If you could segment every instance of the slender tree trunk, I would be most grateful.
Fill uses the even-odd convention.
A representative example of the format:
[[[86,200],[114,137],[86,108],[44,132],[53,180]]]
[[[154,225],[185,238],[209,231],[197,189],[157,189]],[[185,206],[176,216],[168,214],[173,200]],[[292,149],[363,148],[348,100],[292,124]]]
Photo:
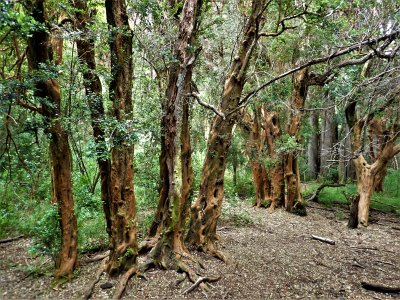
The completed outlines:
[[[303,69],[293,75],[293,85],[291,107],[292,108],[288,126],[287,133],[298,141],[299,139],[299,133],[301,125],[302,113],[307,95],[308,89],[308,69]],[[298,154],[293,151],[284,155],[284,167],[286,186],[286,191],[285,206],[287,211],[291,212],[294,206],[298,203],[302,203],[303,201],[301,194],[301,187],[298,163]]]
[[[107,226],[107,234],[111,235],[110,203],[111,197],[110,174],[111,176],[110,165],[110,159],[108,158],[105,137],[105,131],[102,125],[102,121],[105,117],[102,94],[102,87],[100,79],[96,73],[95,50],[94,40],[90,36],[88,24],[91,20],[89,12],[85,1],[75,1],[74,4],[77,9],[75,23],[76,28],[82,31],[82,36],[77,41],[77,47],[78,57],[84,66],[82,69],[86,96],[88,100],[88,104],[91,114],[91,123],[93,131],[94,140],[96,145],[97,162],[99,167],[101,188],[101,198]]]
[[[135,266],[137,255],[137,231],[136,208],[133,179],[133,165],[134,151],[133,142],[127,137],[132,129],[128,124],[132,116],[133,107],[132,98],[132,76],[133,72],[132,57],[132,33],[129,26],[125,0],[106,0],[105,3],[107,20],[111,34],[110,38],[111,64],[111,73],[112,77],[109,88],[110,98],[113,104],[112,114],[117,124],[123,125],[123,129],[115,128],[112,138],[110,183],[111,187],[110,216],[111,230],[109,263],[106,270],[111,274],[117,273]]]
[[[74,202],[73,198],[71,168],[72,164],[67,131],[64,129],[60,120],[61,114],[61,92],[59,84],[56,79],[42,79],[38,78],[35,83],[35,90],[34,95],[43,99],[48,99],[48,103],[44,103],[38,112],[42,114],[45,118],[47,125],[46,131],[50,134],[50,157],[52,168],[52,186],[53,198],[58,205],[59,219],[61,231],[61,247],[57,262],[57,269],[54,277],[71,276],[76,265],[77,257],[77,221],[74,212]],[[38,28],[28,39],[28,60],[30,69],[34,71],[39,71],[42,65],[50,65],[53,61],[53,55],[51,46],[50,37],[47,30]],[[31,3],[30,12],[31,16],[39,23],[46,27],[46,20],[44,4],[44,0],[38,0]]]
[[[237,118],[237,114],[232,114],[224,120],[221,116],[216,116],[213,121],[208,139],[206,155],[202,171],[200,188],[198,197],[191,209],[191,219],[189,231],[187,237],[187,241],[200,250],[214,254],[222,259],[226,259],[221,252],[216,249],[215,242],[217,239],[216,230],[217,224],[221,211],[222,202],[224,194],[224,175],[226,167],[228,150],[232,139],[232,130]],[[231,68],[226,79],[220,105],[220,111],[225,113],[237,108],[246,79],[246,74],[254,48],[258,39],[258,29],[265,23],[262,14],[266,1],[252,1],[252,8],[249,18],[245,27],[237,55],[232,63]]]
[[[255,201],[254,206],[261,207],[268,198],[269,185],[268,183],[267,172],[263,160],[264,140],[262,139],[261,120],[261,107],[256,107],[254,111],[254,118],[247,111],[239,122],[241,126],[243,136],[246,141],[246,153],[249,159],[255,193]]]
[[[321,151],[320,174],[323,176],[329,176],[332,180],[337,181],[338,179],[336,174],[330,174],[333,165],[331,161],[336,159],[337,155],[335,152],[334,145],[338,142],[337,133],[337,123],[335,119],[335,115],[334,100],[329,94],[326,94],[327,103],[329,107],[326,111],[325,109],[323,116],[321,140]]]
[[[310,124],[313,130],[310,139],[308,146],[308,161],[309,179],[313,180],[317,179],[320,169],[320,144],[319,139],[320,141],[319,122],[319,115],[317,111],[312,111],[310,115]]]

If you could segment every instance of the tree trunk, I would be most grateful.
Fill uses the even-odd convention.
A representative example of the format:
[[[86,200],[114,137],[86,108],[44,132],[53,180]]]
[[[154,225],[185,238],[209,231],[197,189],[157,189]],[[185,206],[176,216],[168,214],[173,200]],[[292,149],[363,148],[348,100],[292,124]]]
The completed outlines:
[[[241,120],[239,121],[243,136],[246,141],[246,153],[249,159],[255,193],[255,201],[254,206],[261,207],[268,198],[268,194],[269,187],[267,173],[263,160],[264,144],[264,139],[262,139],[261,116],[261,107],[259,106],[254,109],[254,118],[247,112],[245,112]]]
[[[320,144],[319,119],[319,115],[317,111],[312,111],[310,115],[310,124],[313,130],[311,134],[310,140],[308,146],[308,163],[309,179],[313,180],[317,179],[320,169]]]
[[[224,194],[224,175],[226,167],[228,149],[230,145],[232,137],[232,129],[236,121],[237,114],[235,113],[224,119],[220,116],[214,117],[207,144],[207,148],[206,155],[202,170],[201,181],[198,198],[191,208],[191,219],[189,231],[187,237],[187,241],[198,249],[218,256],[222,259],[225,259],[222,254],[216,248],[214,243],[217,239],[216,232],[217,222],[220,215],[222,202]],[[258,39],[258,28],[262,27],[265,20],[262,15],[266,1],[256,1],[254,0],[249,18],[245,27],[237,55],[233,61],[225,83],[219,110],[226,113],[234,109],[238,106],[246,79],[246,74],[254,48]]]
[[[34,95],[43,99],[48,99],[48,102],[43,103],[38,112],[44,116],[47,126],[46,130],[50,135],[50,158],[52,166],[52,186],[53,198],[56,202],[58,206],[59,219],[61,231],[61,247],[57,262],[57,269],[54,277],[71,276],[76,265],[77,257],[77,221],[74,212],[74,204],[72,186],[71,166],[72,166],[68,135],[60,120],[61,114],[61,92],[59,84],[56,79],[42,79],[38,78],[35,83],[35,90]],[[50,38],[47,30],[38,28],[28,39],[28,50],[27,55],[30,69],[36,71],[40,70],[43,64],[48,65],[53,62],[53,57]],[[46,22],[44,0],[38,0],[31,3],[30,12],[31,16],[39,23],[45,26]]]
[[[154,227],[158,229],[154,233],[159,232],[159,238],[149,255],[156,266],[166,269],[180,269],[179,258],[186,255],[187,251],[183,241],[184,226],[192,192],[193,172],[191,162],[191,149],[189,119],[189,100],[185,95],[190,91],[192,79],[192,72],[197,53],[191,54],[187,50],[191,45],[193,48],[196,38],[198,22],[203,0],[189,0],[185,1],[179,26],[179,33],[173,50],[177,61],[170,65],[168,72],[168,84],[166,95],[165,114],[163,118],[164,131],[162,141],[161,172],[164,172],[158,207],[161,219],[161,223]]]
[[[75,1],[74,3],[77,10],[75,16],[75,24],[76,28],[82,31],[83,37],[77,40],[77,47],[78,57],[84,66],[81,71],[83,75],[86,96],[88,100],[88,104],[91,114],[91,123],[93,131],[94,140],[96,145],[97,162],[99,167],[101,188],[101,198],[106,221],[108,235],[111,235],[110,203],[111,197],[110,174],[111,176],[110,163],[107,153],[105,137],[105,132],[101,124],[105,116],[102,94],[102,87],[100,79],[96,73],[95,50],[94,40],[89,35],[87,25],[91,20],[89,12],[85,1]]]
[[[290,136],[294,137],[297,142],[299,141],[299,133],[301,125],[302,113],[307,95],[308,89],[308,69],[306,68],[299,71],[293,75],[293,85],[291,107],[292,108],[287,132]],[[294,206],[300,205],[303,201],[301,193],[301,186],[298,162],[298,153],[292,151],[284,155],[284,167],[286,186],[286,190],[285,207],[287,211],[291,212]]]
[[[329,108],[325,110],[323,116],[321,140],[321,155],[320,170],[320,174],[325,177],[327,176],[334,181],[338,180],[336,173],[331,173],[334,164],[329,160],[335,160],[337,157],[336,149],[334,147],[338,141],[337,132],[337,123],[335,119],[335,114],[334,99],[328,94],[326,94],[327,103],[329,106]]]
[[[132,76],[133,72],[132,57],[132,33],[129,26],[125,0],[105,0],[107,21],[110,30],[111,72],[112,77],[109,88],[110,99],[113,103],[112,114],[117,124],[122,125],[123,129],[115,128],[112,138],[110,181],[111,188],[110,211],[110,225],[111,230],[109,262],[107,266],[108,273],[114,274],[135,266],[137,255],[137,231],[136,208],[133,180],[133,164],[134,152],[133,141],[129,140],[129,134],[132,130],[129,125],[133,110],[132,95]]]

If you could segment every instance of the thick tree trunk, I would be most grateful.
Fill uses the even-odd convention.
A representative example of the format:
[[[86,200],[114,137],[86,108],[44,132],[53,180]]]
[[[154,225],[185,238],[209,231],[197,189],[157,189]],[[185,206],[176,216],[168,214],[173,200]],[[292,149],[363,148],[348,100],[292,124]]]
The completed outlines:
[[[134,151],[133,142],[127,138],[132,129],[127,124],[132,115],[133,108],[132,99],[132,76],[133,72],[132,57],[132,33],[129,26],[125,0],[105,0],[107,21],[111,32],[110,40],[111,62],[111,73],[112,77],[109,88],[110,98],[113,103],[112,114],[116,122],[124,125],[125,129],[115,129],[112,138],[110,184],[111,188],[110,213],[111,233],[109,262],[107,266],[107,270],[111,275],[136,266],[137,250],[137,226],[135,200],[133,180],[133,165]]]
[[[74,212],[74,202],[73,198],[71,168],[72,164],[68,138],[68,134],[62,125],[60,120],[61,114],[61,93],[59,84],[56,79],[38,79],[35,83],[35,90],[34,95],[43,99],[47,99],[49,103],[43,103],[38,112],[42,114],[45,118],[47,125],[46,131],[50,134],[50,158],[52,166],[52,197],[58,205],[59,216],[61,232],[61,247],[57,262],[56,278],[67,276],[71,276],[76,265],[77,255],[77,222]],[[41,29],[36,29],[28,39],[28,51],[27,53],[29,66],[31,70],[38,71],[43,64],[48,65],[53,62],[53,57],[50,38],[47,30]],[[31,3],[30,12],[31,16],[39,23],[46,27],[46,21],[44,4],[44,0],[38,0]]]
[[[386,171],[388,163],[396,154],[400,152],[400,145],[395,145],[395,142],[398,137],[400,128],[400,122],[395,123],[387,130],[385,132],[381,141],[381,148],[376,157],[376,161],[369,165],[360,151],[363,147],[362,138],[362,131],[366,122],[373,120],[373,114],[369,115],[361,119],[357,119],[356,108],[357,102],[352,102],[347,105],[345,110],[347,123],[352,130],[351,133],[351,141],[352,151],[358,154],[354,161],[357,177],[357,187],[359,198],[360,196],[358,207],[358,225],[368,226],[370,204],[373,193],[376,189],[376,185],[384,175]]]
[[[313,180],[317,179],[320,169],[320,143],[319,120],[319,115],[317,111],[312,111],[310,114],[310,124],[313,130],[309,141],[308,148],[308,163],[309,179]]]
[[[77,48],[78,56],[83,65],[82,72],[83,76],[86,96],[88,100],[88,104],[91,114],[91,123],[93,131],[94,140],[96,145],[97,162],[99,167],[101,188],[101,198],[106,221],[108,235],[111,235],[110,203],[111,197],[110,174],[111,176],[110,164],[110,160],[107,155],[105,136],[105,131],[101,124],[105,116],[102,94],[102,87],[100,79],[96,73],[95,50],[94,40],[89,35],[87,25],[91,21],[89,12],[85,1],[75,1],[74,4],[77,9],[75,23],[76,28],[82,31],[82,36],[77,41]]]
[[[216,230],[217,224],[221,211],[222,202],[224,194],[224,175],[226,167],[228,149],[230,145],[232,137],[232,129],[236,121],[236,114],[232,114],[223,120],[220,116],[216,116],[213,121],[207,145],[207,149],[201,177],[201,183],[198,197],[191,209],[191,219],[189,231],[187,237],[187,241],[198,249],[203,251],[212,253],[222,259],[226,258],[216,249],[215,242],[217,239]],[[266,1],[252,1],[252,8],[249,18],[245,27],[237,55],[232,63],[231,68],[226,79],[219,110],[225,113],[237,108],[239,103],[246,78],[246,74],[254,48],[258,38],[258,28],[262,27],[264,20],[262,14]]]

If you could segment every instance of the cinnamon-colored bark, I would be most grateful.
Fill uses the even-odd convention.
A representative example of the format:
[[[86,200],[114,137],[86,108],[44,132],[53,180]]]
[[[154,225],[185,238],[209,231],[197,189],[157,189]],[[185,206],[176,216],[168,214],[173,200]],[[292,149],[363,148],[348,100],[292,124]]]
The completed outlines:
[[[57,261],[57,269],[54,277],[71,276],[76,265],[77,257],[77,221],[74,212],[74,203],[72,190],[71,161],[68,134],[61,122],[61,90],[58,82],[55,78],[49,79],[36,78],[34,96],[49,100],[43,103],[38,112],[42,114],[45,119],[47,127],[46,130],[50,136],[50,158],[52,169],[52,197],[57,204],[58,208],[61,233],[61,247]],[[53,61],[53,55],[50,38],[48,31],[44,29],[37,28],[28,39],[28,51],[27,53],[29,66],[32,71],[36,71],[40,69],[42,65],[50,65]],[[30,3],[30,14],[36,21],[46,27],[46,17],[45,13],[44,0],[38,0]]]
[[[209,252],[224,259],[222,255],[217,249],[215,243],[217,239],[216,230],[218,220],[220,215],[222,202],[224,194],[224,176],[227,160],[227,154],[232,138],[232,128],[236,121],[237,114],[232,114],[225,119],[220,116],[216,116],[213,120],[208,140],[206,155],[202,170],[201,181],[198,198],[191,208],[191,219],[189,231],[187,237],[187,241],[194,246],[202,251]],[[250,14],[243,32],[237,56],[233,60],[229,73],[227,74],[219,110],[224,113],[231,111],[238,106],[244,85],[246,81],[246,74],[254,48],[258,39],[258,29],[263,26],[264,20],[262,15],[266,1],[252,1],[252,6]]]
[[[377,185],[381,184],[383,178],[386,172],[387,166],[389,162],[396,154],[400,152],[400,145],[396,145],[396,139],[398,138],[400,127],[400,123],[398,122],[390,126],[382,133],[381,146],[379,151],[376,155],[375,161],[371,163],[368,163],[360,150],[362,149],[363,145],[362,134],[363,126],[374,119],[373,113],[358,119],[356,109],[357,102],[354,101],[348,104],[345,111],[346,113],[346,120],[351,130],[350,133],[352,150],[357,156],[353,159],[355,166],[357,178],[357,191],[359,196],[358,211],[358,225],[367,226],[368,224],[370,204],[373,193],[376,189]]]
[[[110,202],[111,197],[110,174],[110,160],[107,155],[105,136],[105,131],[101,124],[105,116],[102,94],[102,87],[100,79],[96,73],[95,46],[93,38],[90,35],[88,26],[91,20],[87,5],[85,1],[73,1],[76,9],[74,24],[77,29],[81,30],[82,34],[77,41],[77,48],[78,56],[83,65],[82,72],[84,80],[85,91],[91,115],[91,123],[93,131],[93,135],[96,146],[97,162],[99,167],[101,188],[101,198],[107,226],[107,233],[111,235]]]
[[[112,77],[109,88],[110,99],[113,103],[112,110],[112,115],[116,122],[125,126],[124,130],[115,129],[112,138],[110,181],[111,188],[110,197],[110,226],[111,230],[110,245],[110,255],[107,270],[111,275],[133,267],[136,263],[137,253],[137,231],[136,208],[133,180],[133,163],[134,149],[132,141],[126,139],[132,129],[127,125],[132,117],[133,106],[132,99],[132,76],[133,72],[132,57],[132,33],[129,26],[125,0],[105,0],[107,21],[110,31],[111,73]]]
[[[308,69],[306,68],[294,74],[292,80],[293,84],[291,104],[291,111],[287,132],[290,136],[295,137],[295,141],[299,141],[299,134],[303,113],[302,113],[307,95],[309,83],[308,80]],[[301,203],[303,201],[301,193],[301,185],[297,153],[291,152],[284,155],[284,167],[286,186],[286,191],[285,206],[287,211],[291,211],[297,202]]]
[[[193,47],[196,39],[198,20],[203,2],[202,0],[186,0],[183,7],[179,24],[179,33],[173,50],[177,62],[171,63],[168,72],[168,83],[166,94],[165,112],[162,122],[163,127],[162,150],[160,159],[161,167],[161,185],[159,201],[156,218],[160,218],[151,228],[150,235],[159,236],[157,241],[149,254],[156,266],[167,269],[179,267],[178,259],[185,255],[187,251],[183,241],[184,226],[188,209],[190,196],[192,191],[193,174],[191,162],[191,152],[189,119],[190,103],[186,95],[190,90],[192,79],[192,73],[196,55],[188,51],[189,47]]]

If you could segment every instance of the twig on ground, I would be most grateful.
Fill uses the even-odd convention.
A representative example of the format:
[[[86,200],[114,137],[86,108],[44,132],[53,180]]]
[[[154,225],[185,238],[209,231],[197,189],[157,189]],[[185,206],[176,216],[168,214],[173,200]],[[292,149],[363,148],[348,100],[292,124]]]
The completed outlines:
[[[387,286],[379,284],[365,282],[361,282],[361,285],[364,289],[382,293],[400,293],[400,287],[395,287]]]
[[[312,234],[312,239],[313,239],[326,243],[333,245],[335,245],[335,241],[327,238],[317,236],[313,235]]]
[[[19,236],[8,238],[0,240],[0,244],[6,243],[18,240],[24,237],[24,235],[19,235]]]

